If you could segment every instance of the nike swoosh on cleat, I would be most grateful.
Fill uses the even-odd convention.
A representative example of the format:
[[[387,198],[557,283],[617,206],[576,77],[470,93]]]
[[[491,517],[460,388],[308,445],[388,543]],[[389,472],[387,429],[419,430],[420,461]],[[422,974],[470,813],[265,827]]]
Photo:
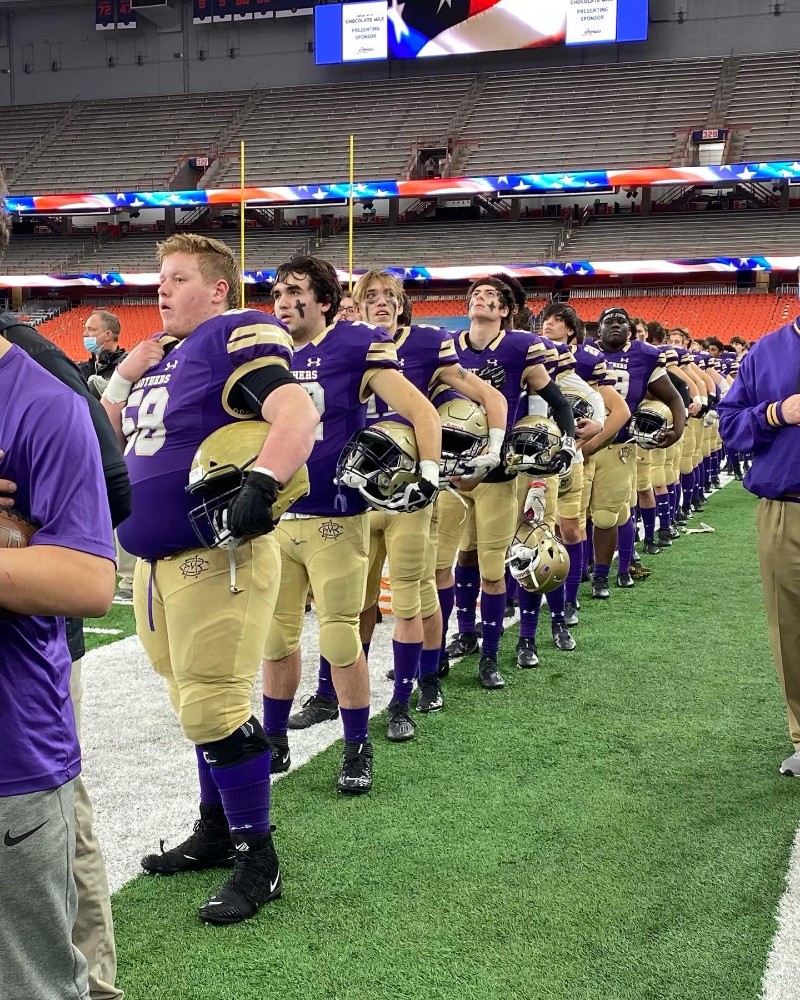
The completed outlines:
[[[12,847],[17,845],[27,839],[49,822],[49,818],[41,824],[29,831],[17,837],[13,837],[11,834],[10,829],[4,834],[4,845],[7,847]]]
[[[279,871],[274,881],[270,883],[270,893],[274,892],[279,882],[280,878],[280,871]]]

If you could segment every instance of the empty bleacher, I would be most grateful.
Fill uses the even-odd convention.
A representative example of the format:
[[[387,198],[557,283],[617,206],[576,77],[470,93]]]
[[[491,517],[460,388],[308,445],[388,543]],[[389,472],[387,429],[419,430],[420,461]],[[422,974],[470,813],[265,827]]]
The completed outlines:
[[[13,177],[14,193],[134,190],[162,190],[183,153],[206,154],[247,98],[246,92],[228,94],[158,97],[119,100],[82,102],[70,121],[23,171]]]
[[[561,229],[561,221],[557,219],[512,222],[501,220],[485,220],[472,222],[411,224],[391,229],[379,226],[362,226],[355,231],[354,248],[354,263],[357,268],[396,266],[499,265],[505,263],[529,263],[546,259],[554,239]],[[348,259],[347,232],[343,231],[322,244],[321,253],[335,265],[346,269]]]
[[[743,161],[794,159],[798,154],[798,138],[800,134],[800,54],[795,52],[744,56],[741,61],[736,82],[733,88],[727,116],[727,123],[732,126],[751,126],[749,131],[742,134],[739,158]]]
[[[800,239],[800,212],[786,213],[765,210],[757,212],[746,211],[685,213],[672,215],[658,214],[649,217],[635,216],[592,217],[586,226],[573,229],[560,257],[566,260],[623,260],[704,257],[726,255],[745,255],[750,256],[796,254]]]
[[[92,250],[94,238],[90,232],[85,235],[66,237],[51,235],[14,235],[0,265],[3,273],[12,275],[73,273],[85,270],[84,264],[87,254]]]
[[[44,104],[40,105],[10,106],[0,107],[0,133],[3,137],[2,150],[0,154],[0,165],[9,177],[13,174],[14,166],[26,152],[64,116],[68,106],[64,104]]]
[[[401,176],[415,140],[443,142],[450,121],[474,78],[464,75],[429,78],[411,78],[362,83],[349,83],[262,91],[261,101],[241,127],[236,137],[245,140],[249,175],[276,184],[295,184],[346,180],[349,176],[349,134],[355,133],[356,178],[360,180],[393,179]],[[215,187],[239,181],[238,156],[233,156],[214,180]]]
[[[705,121],[722,65],[722,59],[710,58],[527,70],[485,75],[482,94],[467,118],[459,138],[470,143],[463,173],[475,175],[503,172],[556,171],[560,170],[669,164],[677,127],[696,127]]]

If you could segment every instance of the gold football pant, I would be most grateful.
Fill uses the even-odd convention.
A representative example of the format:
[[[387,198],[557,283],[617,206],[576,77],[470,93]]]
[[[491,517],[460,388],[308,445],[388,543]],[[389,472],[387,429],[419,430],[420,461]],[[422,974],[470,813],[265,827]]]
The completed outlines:
[[[651,476],[652,466],[652,451],[636,446],[636,492],[646,492],[652,488],[652,480]]]
[[[422,510],[396,514],[375,510],[368,512],[370,538],[369,559],[369,571],[366,592],[365,609],[375,606],[379,598],[381,578],[385,560],[388,558],[393,613],[397,618],[410,619],[421,613],[424,618],[434,614],[438,606],[438,597],[433,598],[426,586],[426,606],[422,601],[422,584],[430,557],[431,544],[431,527],[434,508],[431,504]]]
[[[800,503],[761,499],[758,508],[757,519],[759,558],[769,628],[771,649],[786,704],[790,737],[796,750],[800,750]]]
[[[346,667],[356,662],[362,649],[359,632],[359,617],[364,605],[367,579],[369,546],[369,525],[367,513],[347,517],[325,516],[302,518],[283,518],[276,530],[281,555],[281,587],[263,654],[267,660],[281,660],[299,648],[303,624],[306,595],[310,583],[319,621],[320,654],[335,667]]]
[[[170,699],[186,736],[197,745],[227,738],[252,715],[250,698],[279,591],[281,566],[278,542],[274,532],[228,551],[217,548],[188,550],[152,563],[138,559],[134,576],[134,606],[138,636],[155,670],[167,680]],[[235,585],[238,592],[232,593],[231,555],[235,564]]]
[[[438,518],[437,570],[452,569],[459,548],[463,551],[477,551],[480,575],[485,580],[493,582],[504,579],[506,553],[514,534],[517,518],[516,478],[505,482],[479,484],[474,490],[454,496],[451,492],[442,492],[437,500]]]
[[[657,448],[650,451],[650,477],[652,488],[664,489],[667,485],[667,453],[669,449],[661,448]]]
[[[590,507],[591,517],[595,526],[604,530],[625,524],[630,516],[629,504],[636,485],[635,453],[633,444],[612,444],[597,452],[594,457],[595,467],[591,490]]]
[[[571,469],[572,475],[572,481],[570,489],[563,495],[557,497],[557,519],[580,519],[584,489],[584,468],[585,462],[573,462]]]

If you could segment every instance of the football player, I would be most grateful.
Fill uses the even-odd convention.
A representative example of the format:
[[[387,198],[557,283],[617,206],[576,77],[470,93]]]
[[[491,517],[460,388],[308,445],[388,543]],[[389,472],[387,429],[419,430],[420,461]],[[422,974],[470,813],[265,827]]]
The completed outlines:
[[[447,650],[450,655],[463,656],[478,650],[475,613],[479,589],[481,594],[482,651],[478,672],[479,683],[486,689],[501,689],[505,683],[496,665],[506,599],[505,566],[506,552],[514,534],[517,520],[516,475],[497,466],[479,485],[461,482],[469,488],[459,497],[444,493],[439,498],[439,530],[437,560],[437,583],[442,608],[453,607],[453,586],[457,587],[458,634]],[[508,329],[516,307],[512,289],[501,279],[488,277],[475,280],[467,294],[470,328],[457,335],[455,346],[463,367],[488,381],[504,395],[508,404],[507,431],[516,423],[521,399],[537,393],[551,409],[564,438],[556,462],[559,468],[568,469],[576,452],[572,409],[543,366],[548,353],[541,339],[530,333]],[[455,581],[452,568],[457,551],[458,561]]]
[[[158,245],[160,276],[158,293],[163,332],[136,346],[113,374],[102,400],[125,451],[132,488],[132,514],[119,528],[120,543],[138,558],[134,581],[134,605],[138,635],[155,670],[164,677],[185,735],[195,744],[200,786],[200,818],[188,840],[170,850],[142,858],[143,869],[150,874],[170,874],[233,864],[234,873],[198,912],[204,922],[227,925],[252,917],[263,903],[281,896],[281,874],[271,834],[269,807],[270,749],[263,728],[250,709],[250,695],[280,586],[280,555],[271,511],[281,485],[292,479],[311,451],[318,419],[314,406],[291,374],[292,340],[283,325],[263,312],[237,308],[241,275],[232,252],[224,243],[196,234],[179,234]],[[201,548],[191,518],[199,499],[186,491],[194,455],[210,433],[241,420],[267,420],[272,429],[219,526],[228,547],[211,547],[217,536],[207,532]]]
[[[369,548],[367,502],[360,492],[335,483],[339,455],[354,433],[366,426],[368,400],[375,394],[413,427],[419,456],[419,483],[407,486],[408,507],[433,501],[438,491],[442,423],[432,405],[401,373],[395,343],[388,331],[362,321],[329,324],[338,309],[341,290],[333,267],[317,257],[295,257],[278,268],[273,291],[276,314],[288,327],[296,348],[291,368],[314,402],[320,418],[315,445],[308,464],[311,494],[294,506],[278,530],[282,562],[281,590],[265,649],[264,672],[264,724],[280,771],[289,767],[288,722],[301,671],[300,639],[306,591],[310,582],[319,618],[321,657],[330,664],[331,717],[340,710],[344,731],[344,756],[336,787],[341,793],[361,794],[372,786],[372,746],[368,739],[369,674],[359,635],[359,616],[363,607],[367,579]]]
[[[575,373],[600,394],[605,408],[604,426],[596,435],[581,442],[578,461],[583,463],[581,473],[573,477],[573,490],[559,500],[557,509],[560,534],[570,557],[570,569],[565,586],[565,624],[569,627],[578,625],[578,591],[584,568],[588,562],[586,548],[586,516],[591,485],[594,474],[594,455],[602,444],[616,436],[627,423],[630,413],[627,403],[615,389],[616,377],[608,371],[604,357],[595,347],[584,343],[584,326],[572,307],[562,303],[550,303],[540,315],[543,336],[557,344],[569,345],[575,360]]]
[[[444,703],[438,673],[442,633],[442,617],[433,573],[426,575],[435,526],[432,522],[433,506],[418,511],[393,514],[378,510],[370,511],[370,568],[365,609],[361,617],[361,638],[367,655],[375,623],[384,558],[388,558],[395,623],[393,642],[394,664],[394,691],[387,718],[387,739],[400,743],[414,737],[416,727],[408,712],[414,680],[419,675],[420,691],[417,709],[422,712],[437,711]],[[430,326],[399,326],[399,311],[403,306],[402,281],[386,271],[373,270],[360,277],[353,290],[353,297],[362,318],[387,331],[395,342],[403,375],[425,396],[445,385],[483,406],[489,427],[489,443],[486,453],[468,461],[479,479],[499,464],[507,417],[507,402],[499,391],[461,366],[450,331]],[[369,407],[369,423],[397,418],[381,398],[373,397]]]
[[[626,427],[619,432],[613,444],[597,453],[592,491],[591,506],[594,531],[595,566],[592,581],[592,597],[600,599],[609,599],[608,578],[611,562],[619,541],[618,585],[625,588],[634,585],[630,575],[630,560],[633,550],[634,527],[630,511],[631,494],[635,488],[635,453]],[[616,388],[633,413],[648,393],[670,407],[674,425],[662,435],[659,447],[667,447],[679,439],[684,429],[685,413],[681,399],[660,364],[661,357],[658,350],[644,342],[631,337],[630,319],[626,310],[617,306],[604,310],[600,317],[598,346],[617,379]]]

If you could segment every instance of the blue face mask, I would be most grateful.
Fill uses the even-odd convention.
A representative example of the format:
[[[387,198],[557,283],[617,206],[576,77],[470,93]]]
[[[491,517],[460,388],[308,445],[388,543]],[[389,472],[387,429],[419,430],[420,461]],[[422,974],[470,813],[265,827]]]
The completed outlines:
[[[101,352],[101,347],[98,343],[96,337],[83,336],[83,343],[86,350],[94,354]]]

